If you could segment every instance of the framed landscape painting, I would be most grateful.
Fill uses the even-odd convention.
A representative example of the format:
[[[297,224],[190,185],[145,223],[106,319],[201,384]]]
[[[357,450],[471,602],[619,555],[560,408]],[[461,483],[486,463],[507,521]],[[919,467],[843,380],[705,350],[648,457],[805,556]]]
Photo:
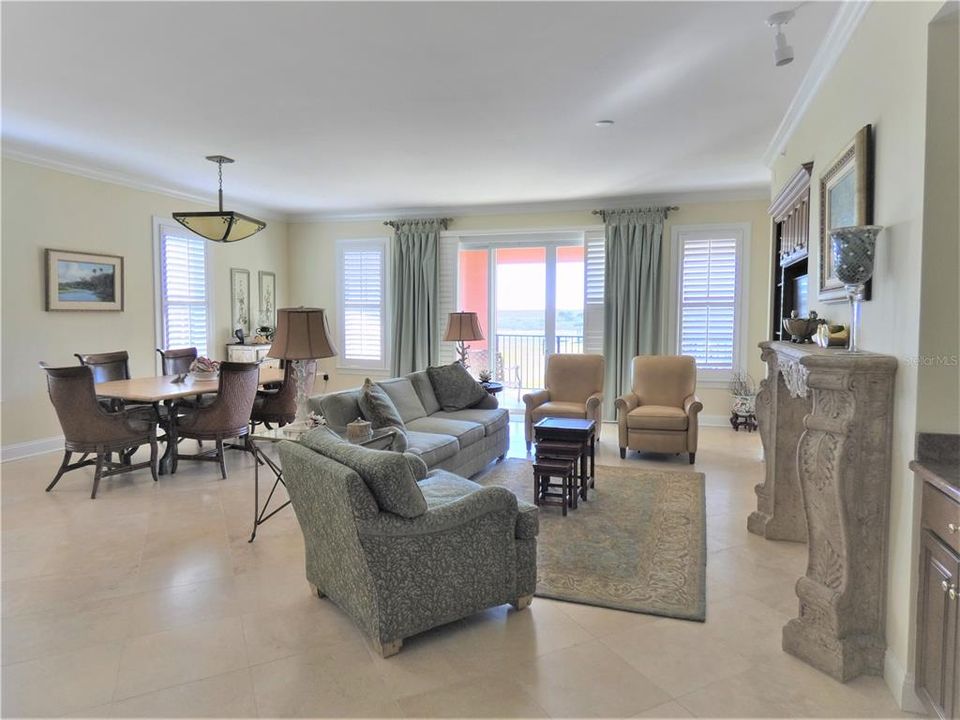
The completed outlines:
[[[231,268],[230,273],[231,299],[231,318],[233,330],[242,329],[245,336],[249,335],[251,331],[251,313],[250,302],[251,298],[250,279],[250,272],[245,269]]]
[[[259,271],[258,277],[259,287],[259,321],[261,325],[267,325],[272,328],[276,328],[276,276],[274,272],[266,271]]]
[[[122,311],[124,307],[124,296],[123,257],[110,255],[45,249],[45,261],[46,311]]]
[[[873,186],[872,129],[870,125],[865,125],[827,168],[820,179],[819,300],[825,302],[845,301],[847,297],[844,287],[835,274],[831,249],[830,230],[836,228],[871,224],[873,220]],[[869,299],[870,285],[868,281],[865,299]]]

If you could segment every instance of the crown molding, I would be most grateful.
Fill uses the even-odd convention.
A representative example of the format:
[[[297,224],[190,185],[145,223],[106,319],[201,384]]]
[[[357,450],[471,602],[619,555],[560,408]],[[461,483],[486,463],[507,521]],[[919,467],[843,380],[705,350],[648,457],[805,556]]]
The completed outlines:
[[[288,215],[288,222],[302,224],[317,222],[371,221],[397,218],[412,219],[424,217],[449,216],[479,216],[568,212],[586,212],[605,207],[632,205],[680,205],[696,203],[729,202],[760,200],[770,201],[770,186],[766,184],[740,188],[697,191],[686,191],[664,194],[595,197],[553,201],[475,205],[397,208],[375,208],[359,210],[310,213],[292,213]]]
[[[855,2],[843,2],[826,33],[801,83],[775,133],[762,157],[764,163],[769,169],[783,151],[799,124],[813,99],[837,62],[870,5],[871,0],[864,0]]]
[[[117,185],[140,191],[155,193],[176,199],[203,205],[217,205],[217,196],[192,193],[176,187],[150,181],[144,178],[116,171],[63,159],[22,146],[7,139],[3,139],[1,153],[4,158],[93,180]],[[273,221],[286,222],[286,216],[264,207],[231,202],[234,210]]]

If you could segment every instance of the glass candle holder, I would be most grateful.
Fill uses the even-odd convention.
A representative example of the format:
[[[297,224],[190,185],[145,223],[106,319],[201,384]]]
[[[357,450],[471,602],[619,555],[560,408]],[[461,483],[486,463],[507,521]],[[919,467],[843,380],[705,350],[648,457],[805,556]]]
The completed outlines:
[[[844,284],[851,307],[851,318],[848,351],[860,352],[862,309],[866,282],[871,278],[874,270],[876,239],[883,226],[867,225],[836,228],[830,230],[832,259],[836,276]]]

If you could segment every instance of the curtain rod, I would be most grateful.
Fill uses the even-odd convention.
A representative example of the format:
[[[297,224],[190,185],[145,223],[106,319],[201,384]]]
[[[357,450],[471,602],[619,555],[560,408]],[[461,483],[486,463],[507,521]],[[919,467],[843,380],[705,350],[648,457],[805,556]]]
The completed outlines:
[[[677,206],[668,206],[661,208],[639,208],[638,211],[650,210],[663,209],[667,211],[678,211],[680,208]],[[621,210],[615,209],[611,209],[609,210],[593,210],[592,213],[594,215],[603,215],[608,212],[617,212]]]
[[[404,219],[388,221],[384,221],[383,225],[397,229],[398,225],[405,222],[430,221],[435,221],[442,225],[445,229],[448,224],[454,220],[454,218],[407,218],[409,219]]]

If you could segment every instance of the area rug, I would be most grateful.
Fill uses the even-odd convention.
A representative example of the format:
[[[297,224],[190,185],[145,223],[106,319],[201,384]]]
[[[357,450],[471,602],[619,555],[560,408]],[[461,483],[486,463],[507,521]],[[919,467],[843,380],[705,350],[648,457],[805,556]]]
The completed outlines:
[[[559,506],[541,507],[538,543],[538,596],[629,611],[700,621],[705,620],[706,529],[704,475],[687,471],[663,471],[624,467],[596,466],[596,488],[589,491],[589,500],[563,517]],[[484,486],[497,485],[510,489],[521,499],[533,502],[533,475],[530,461],[510,458],[473,479]]]

